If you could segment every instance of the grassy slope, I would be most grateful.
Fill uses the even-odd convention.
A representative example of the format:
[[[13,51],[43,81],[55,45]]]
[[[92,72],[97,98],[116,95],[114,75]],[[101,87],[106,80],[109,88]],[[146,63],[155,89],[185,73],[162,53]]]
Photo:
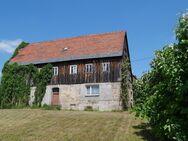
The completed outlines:
[[[0,110],[0,141],[140,141],[145,140],[144,136],[148,138],[148,140],[152,140],[149,135],[146,131],[142,130],[143,121],[134,118],[134,115],[130,114],[127,112],[94,112],[72,111],[50,111],[34,109],[15,109],[13,110]]]

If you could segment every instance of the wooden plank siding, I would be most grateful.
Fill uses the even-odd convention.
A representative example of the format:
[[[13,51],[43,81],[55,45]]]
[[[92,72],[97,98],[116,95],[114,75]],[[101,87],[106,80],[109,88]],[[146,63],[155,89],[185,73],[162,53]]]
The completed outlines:
[[[116,82],[120,81],[120,65],[122,58],[118,57],[119,58],[108,58],[104,59],[86,60],[82,60],[66,62],[56,63],[53,64],[54,67],[57,66],[59,71],[58,76],[53,76],[50,83],[51,85],[64,84],[72,84],[91,83],[110,82]],[[102,72],[102,63],[104,63],[105,62],[109,62],[110,64],[110,71],[108,72]],[[93,64],[93,72],[91,73],[87,73],[85,70],[85,64],[91,64],[89,63]],[[70,74],[70,65],[77,65],[77,74]]]

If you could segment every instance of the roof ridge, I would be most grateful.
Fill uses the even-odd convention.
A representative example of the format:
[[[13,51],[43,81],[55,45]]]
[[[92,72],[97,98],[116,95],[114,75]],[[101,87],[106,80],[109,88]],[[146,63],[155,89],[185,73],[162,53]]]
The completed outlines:
[[[128,31],[124,30],[119,30],[121,31],[114,31],[108,32],[96,33],[83,35],[70,37],[61,38],[52,40],[41,41],[37,42],[31,43],[28,45],[33,45],[43,43],[54,42],[67,39],[72,39],[77,38],[90,36],[94,36],[98,35],[98,36],[107,34],[111,34],[123,32],[125,33]]]

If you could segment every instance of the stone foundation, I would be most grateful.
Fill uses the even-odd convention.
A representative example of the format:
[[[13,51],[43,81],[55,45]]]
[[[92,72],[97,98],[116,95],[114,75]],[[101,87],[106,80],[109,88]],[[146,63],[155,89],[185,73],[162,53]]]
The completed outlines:
[[[82,84],[62,85],[49,85],[47,86],[45,95],[43,99],[42,104],[44,104],[51,105],[52,97],[53,92],[52,91],[53,88],[59,88],[59,102],[62,108],[62,109],[66,109],[83,110],[88,106],[90,106],[95,110],[104,111],[121,110],[121,106],[119,98],[120,96],[120,82],[115,82],[111,83],[92,83]],[[99,95],[92,96],[88,96],[86,86],[88,85],[99,85]],[[34,95],[35,87],[31,88],[30,103],[31,105],[34,99]]]

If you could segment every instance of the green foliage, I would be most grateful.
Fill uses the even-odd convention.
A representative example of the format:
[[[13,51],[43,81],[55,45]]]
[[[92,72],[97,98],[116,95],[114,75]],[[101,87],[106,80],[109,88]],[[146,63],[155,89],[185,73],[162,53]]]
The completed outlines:
[[[61,110],[61,106],[57,105],[58,106],[53,106],[45,104],[42,106],[42,109],[47,110]]]
[[[188,42],[188,33],[187,35],[188,31],[188,19],[187,21],[188,17],[188,14],[186,13],[182,14],[182,15],[179,20],[179,22],[177,26],[176,33],[176,37],[179,41],[180,42],[184,42],[186,45]]]
[[[41,69],[41,70],[36,73],[35,80],[36,87],[35,94],[35,99],[34,104],[38,105],[40,108],[41,104],[41,103],[45,93],[47,84],[48,84],[51,79],[53,74],[52,69],[52,65],[50,64],[48,64]]]
[[[113,110],[110,112],[124,112],[124,110]]]
[[[151,84],[150,82],[152,77],[150,73],[148,72],[149,73],[145,73],[141,78],[136,80],[133,82],[134,102],[134,110],[136,110],[137,111],[136,116],[139,116],[144,118],[146,114],[145,111],[146,113],[145,109],[145,105],[144,104],[147,99],[151,94],[152,96],[151,88]]]
[[[15,50],[13,54],[9,60],[5,62],[4,66],[2,70],[2,72],[3,74],[4,70],[9,63],[10,60],[16,56],[19,52],[19,50],[27,46],[29,43],[23,42],[21,42]]]
[[[94,111],[93,107],[91,106],[86,106],[84,109],[84,111]]]
[[[27,106],[28,104],[30,91],[31,79],[33,74],[34,68],[34,66],[33,65],[25,66],[21,66],[15,63],[11,64],[6,64],[4,68],[2,80],[1,84],[0,97],[0,102],[1,108],[9,108],[19,106]]]
[[[137,115],[147,116],[150,122],[150,123],[153,128],[153,130],[156,134],[158,136],[165,140],[167,139],[180,141],[184,141],[188,140],[188,79],[188,20],[188,14],[183,14],[179,21],[176,31],[176,36],[179,42],[176,44],[166,46],[161,50],[156,52],[155,57],[151,64],[151,71],[146,74],[139,79],[134,85],[135,103],[136,105],[135,110],[137,111]]]
[[[1,106],[1,102],[3,97],[2,96],[2,91],[3,93],[2,89],[1,80],[0,82],[0,104]]]
[[[35,83],[36,87],[35,96],[35,100],[34,104],[40,107],[41,105],[42,100],[44,96],[46,88],[46,86],[49,82],[52,76],[52,65],[49,64],[43,67],[40,72],[39,72],[35,66],[31,64],[29,65],[19,65],[15,63],[11,64],[6,64],[4,68],[2,80],[2,82],[0,86],[0,102],[1,108],[6,108],[21,107],[28,106],[30,91],[30,87],[34,85]]]
[[[24,42],[20,42],[22,43],[17,47],[12,56],[11,59],[15,57],[19,52],[19,50],[27,46],[29,43]]]
[[[130,70],[129,72],[130,68],[130,64],[128,59],[124,58],[121,66],[121,73],[122,71],[121,76],[122,80],[121,87],[121,92],[120,97],[122,104],[123,109],[126,110],[129,106],[130,108],[129,104],[129,100],[128,89],[128,85],[130,84],[128,84],[130,76]]]
[[[23,107],[28,106],[30,91],[30,87],[34,85],[35,83],[36,87],[35,98],[35,103],[37,106],[41,106],[41,102],[44,95],[45,94],[46,86],[51,78],[52,76],[52,65],[49,64],[43,67],[40,72],[37,71],[37,67],[31,64],[29,65],[19,65],[15,63],[11,64],[8,59],[8,61],[4,64],[3,73],[3,74],[0,87],[0,108],[10,108]],[[11,59],[17,55],[20,49],[21,49],[28,45],[28,43],[24,42],[22,42],[17,48],[11,58]]]

